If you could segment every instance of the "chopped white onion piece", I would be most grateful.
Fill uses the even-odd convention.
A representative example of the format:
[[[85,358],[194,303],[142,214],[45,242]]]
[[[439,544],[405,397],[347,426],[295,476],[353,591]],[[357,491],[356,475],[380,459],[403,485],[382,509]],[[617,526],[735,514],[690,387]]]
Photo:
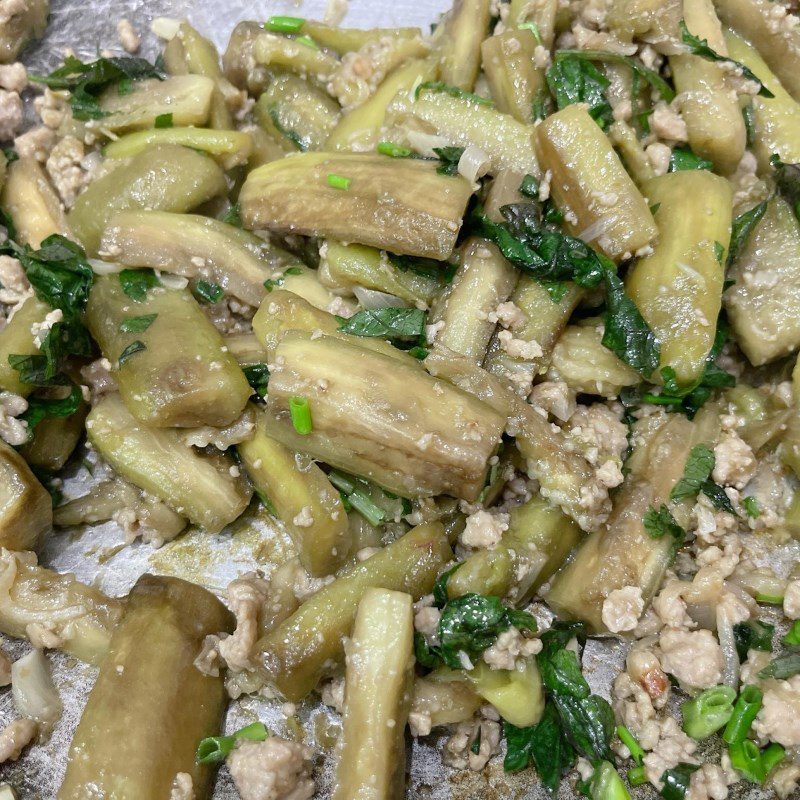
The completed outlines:
[[[410,146],[417,152],[422,155],[430,157],[437,157],[432,148],[438,148],[450,146],[451,142],[446,137],[415,130],[407,130],[406,137]]]
[[[587,243],[593,242],[605,233],[608,227],[610,222],[614,219],[614,215],[607,215],[600,218],[577,234],[577,238]]]
[[[723,657],[722,683],[738,691],[740,675],[740,665],[735,643],[733,627],[723,603],[717,606],[717,633]]]
[[[160,271],[161,270],[155,270],[156,275],[163,286],[169,289],[184,289],[188,284],[188,279],[182,276]]]
[[[17,710],[22,716],[44,725],[53,725],[62,714],[62,703],[52,678],[48,661],[41,650],[36,649],[14,662],[11,669],[13,702]]]
[[[391,307],[404,307],[408,305],[402,299],[390,294],[357,286],[352,289],[354,294],[364,309],[369,310]]]
[[[125,268],[123,265],[116,262],[109,262],[93,258],[88,258],[87,261],[92,268],[94,273],[98,275],[107,275],[119,273]]]
[[[0,800],[17,800],[17,796],[14,791],[12,787],[8,784],[2,784],[0,787]]]
[[[178,33],[181,24],[181,20],[175,18],[163,17],[158,17],[153,19],[151,26],[151,31],[159,38],[166,41],[172,40]]]
[[[487,173],[491,164],[491,158],[486,152],[474,145],[470,145],[464,149],[458,163],[458,172],[471,183],[475,183],[478,179]]]

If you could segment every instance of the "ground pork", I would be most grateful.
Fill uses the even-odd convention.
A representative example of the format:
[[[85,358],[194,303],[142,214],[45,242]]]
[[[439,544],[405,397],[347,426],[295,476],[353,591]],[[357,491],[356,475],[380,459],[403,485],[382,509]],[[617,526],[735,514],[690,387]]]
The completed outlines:
[[[676,143],[688,141],[688,133],[686,124],[678,111],[663,101],[659,101],[654,108],[653,112],[649,118],[650,130],[660,139]]]
[[[732,486],[741,490],[754,475],[757,464],[755,456],[750,446],[734,433],[729,433],[714,447],[715,463],[712,475],[713,480],[717,483],[724,486]]]
[[[762,689],[764,693],[762,706],[754,723],[753,730],[760,739],[773,741],[787,748],[800,746],[800,675],[795,675],[785,681],[770,679],[762,683]]]
[[[726,800],[728,793],[728,782],[725,772],[719,764],[706,763],[693,773],[690,780],[689,790],[685,796],[686,800]]]
[[[800,781],[800,765],[792,762],[782,762],[776,769],[769,779],[768,785],[772,787],[781,800],[785,800],[793,795]]]
[[[620,589],[612,590],[603,602],[602,611],[602,621],[610,632],[615,633],[632,630],[636,627],[638,620],[644,609],[644,603],[641,588],[632,586],[626,586]]]
[[[682,762],[695,763],[694,753],[697,747],[697,743],[683,732],[674,718],[667,716],[661,721],[659,739],[653,750],[644,757],[644,765],[646,774],[649,781],[660,790],[662,786],[661,777],[665,770],[673,768]]]
[[[231,608],[236,618],[236,629],[232,635],[221,639],[219,643],[219,654],[231,669],[239,671],[249,668],[251,653],[259,634],[258,622],[259,614],[267,599],[270,584],[253,571],[245,574],[231,582],[227,587],[226,594]]]
[[[15,306],[28,296],[30,291],[30,284],[20,263],[17,259],[3,254],[0,258],[0,303]]]
[[[598,467],[610,460],[620,463],[628,445],[628,429],[611,409],[600,402],[589,406],[580,405],[571,416],[565,429],[571,442],[574,443],[592,465]]]
[[[510,300],[499,304],[496,309],[488,314],[487,318],[489,322],[500,324],[503,327],[512,330],[522,327],[528,322],[528,317],[523,310]]]
[[[16,761],[25,747],[34,739],[38,731],[38,726],[33,720],[22,718],[9,723],[0,733],[0,764],[10,761]]]
[[[341,714],[344,710],[345,700],[345,677],[335,677],[323,683],[320,688],[320,696],[322,703]]]
[[[14,139],[14,147],[20,158],[31,158],[41,162],[45,162],[51,149],[54,145],[56,140],[56,135],[54,131],[46,126],[40,125],[21,134]]]
[[[23,104],[18,92],[9,92],[0,88],[0,142],[11,142],[22,125],[23,119]]]
[[[493,514],[487,511],[481,510],[467,517],[464,531],[460,534],[460,541],[465,547],[476,548],[494,548],[500,541],[503,534],[509,528],[509,515],[504,513]]]
[[[458,723],[453,732],[444,745],[443,754],[443,760],[445,764],[456,769],[469,769],[473,771],[480,771],[485,767],[489,760],[499,749],[500,735],[500,725],[492,720],[476,718],[472,720]],[[480,743],[477,754],[472,752],[471,748],[479,735]]]
[[[9,392],[0,392],[0,438],[13,447],[24,444],[28,439],[29,434],[26,422],[17,418],[27,410],[28,404],[26,400],[20,396]]]
[[[129,20],[123,18],[118,21],[117,26],[117,32],[120,43],[125,51],[130,54],[134,54],[140,49],[141,43],[141,39],[138,33]]]
[[[312,751],[304,745],[270,735],[264,742],[241,741],[227,758],[227,765],[242,800],[308,800],[314,795],[315,785],[311,775],[311,763]]]
[[[544,381],[533,386],[529,399],[532,405],[542,409],[562,422],[567,422],[577,409],[575,394],[564,381]]]
[[[80,192],[88,185],[90,178],[90,173],[81,166],[85,156],[84,145],[82,141],[73,136],[65,136],[52,149],[46,161],[46,169],[65,207],[71,208]]]
[[[496,335],[501,347],[510,357],[530,361],[543,356],[543,351],[540,345],[535,340],[527,341],[523,339],[515,338],[512,332],[508,330],[502,329]]]
[[[12,92],[22,92],[27,85],[28,81],[26,68],[22,63],[18,62],[5,65],[0,65],[0,88]]]
[[[663,669],[674,676],[685,686],[692,689],[704,689],[718,684],[722,676],[723,662],[722,650],[714,635],[708,630],[687,631],[667,627],[659,636],[660,658]]]
[[[788,583],[784,592],[783,609],[784,613],[788,618],[793,620],[800,619],[800,579],[795,579]]]
[[[172,785],[169,800],[194,800],[193,781],[191,775],[187,773],[177,773]]]
[[[660,734],[660,726],[652,699],[642,686],[630,676],[627,672],[623,672],[615,679],[612,690],[612,704],[618,722],[630,730],[645,750],[651,750],[657,745]]]
[[[483,660],[493,669],[511,670],[517,667],[518,660],[534,655],[541,651],[542,645],[539,639],[525,637],[517,628],[513,627],[499,634],[494,644],[483,652]]]

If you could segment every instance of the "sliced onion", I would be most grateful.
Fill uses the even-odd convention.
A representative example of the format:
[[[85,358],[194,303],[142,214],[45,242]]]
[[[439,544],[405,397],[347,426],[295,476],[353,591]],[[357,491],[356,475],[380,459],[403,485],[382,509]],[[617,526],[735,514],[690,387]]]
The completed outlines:
[[[740,675],[740,665],[736,648],[733,627],[723,604],[717,606],[717,633],[723,657],[722,683],[738,691]]]
[[[357,286],[352,289],[354,294],[364,309],[370,310],[393,307],[406,307],[407,303],[397,296],[379,291]]]
[[[92,268],[94,273],[98,275],[109,275],[118,273],[125,269],[123,265],[116,262],[109,262],[93,258],[88,258],[87,261]]]
[[[434,157],[437,155],[433,152],[433,148],[447,147],[451,144],[450,140],[445,137],[416,130],[407,130],[406,135],[408,142],[413,149],[422,155]]]
[[[160,271],[161,270],[154,270],[156,275],[164,287],[171,289],[184,289],[188,284],[188,279],[182,276]]]
[[[62,714],[62,703],[52,679],[48,661],[41,650],[36,649],[14,662],[11,669],[13,702],[17,710],[22,716],[46,726],[54,724]]]
[[[471,183],[475,182],[481,177],[487,173],[491,164],[491,158],[485,151],[474,145],[470,145],[464,149],[458,163],[458,172]]]
[[[178,34],[181,22],[179,19],[166,17],[158,17],[153,19],[151,26],[151,31],[159,38],[166,41],[170,41]]]
[[[605,233],[610,225],[615,219],[615,215],[610,214],[596,220],[577,235],[578,238],[587,243],[593,242]]]

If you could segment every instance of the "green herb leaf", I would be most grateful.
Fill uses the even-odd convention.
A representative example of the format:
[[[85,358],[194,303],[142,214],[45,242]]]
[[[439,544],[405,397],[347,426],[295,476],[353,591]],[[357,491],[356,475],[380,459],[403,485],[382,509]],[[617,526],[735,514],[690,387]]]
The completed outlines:
[[[387,252],[386,254],[391,264],[402,271],[411,272],[433,280],[439,280],[446,284],[451,283],[457,269],[457,265],[449,262],[438,261],[428,258],[411,256]]]
[[[645,514],[643,520],[643,524],[645,529],[651,538],[658,539],[668,534],[681,543],[684,541],[686,535],[684,530],[677,522],[668,507],[664,503],[657,509],[650,507]]]
[[[742,111],[746,132],[746,147],[751,148],[755,141],[755,109],[754,104],[751,100],[742,110]]]
[[[142,58],[130,57],[101,58],[93,62],[85,63],[73,56],[68,56],[65,60],[63,66],[46,76],[29,75],[32,81],[43,84],[54,90],[69,90],[71,94],[71,105],[74,118],[80,120],[100,119],[108,114],[100,108],[99,99],[103,91],[111,85],[125,81],[132,81],[145,78],[164,79],[164,71]]]
[[[495,642],[498,635],[510,626],[506,613],[506,608],[498,597],[487,597],[472,592],[449,601],[443,609],[439,626],[440,645],[438,649],[443,661],[453,669],[463,668],[458,652],[462,652],[471,658],[476,657]]]
[[[269,370],[266,364],[260,363],[247,366],[242,369],[250,385],[255,391],[257,395],[263,398],[267,392],[269,380]]]
[[[211,304],[219,302],[224,297],[224,291],[222,287],[214,283],[209,282],[202,280],[195,282],[194,290],[194,294],[203,301]]]
[[[32,395],[28,397],[28,408],[21,417],[27,424],[28,430],[31,435],[36,426],[44,419],[48,417],[66,418],[72,416],[78,409],[83,401],[83,397],[80,387],[73,384],[71,391],[64,399],[48,399]]]
[[[238,228],[242,229],[242,223],[239,203],[233,203],[230,207],[220,219],[220,221]]]
[[[744,245],[755,227],[764,215],[768,206],[768,202],[766,199],[748,211],[738,216],[734,219],[732,224],[731,241],[728,259],[728,264],[732,263],[741,251]]]
[[[167,129],[173,127],[173,113],[164,113],[166,114],[157,115],[154,121],[154,129]]]
[[[438,174],[450,175],[454,175],[458,174],[458,165],[465,148],[452,146],[441,147],[433,148],[433,152],[437,155],[441,163],[436,170]]]
[[[281,118],[279,106],[275,103],[268,107],[268,113],[273,124],[278,132],[294,144],[298,150],[305,152],[309,149],[311,143],[309,138],[302,136],[294,130],[286,126]]]
[[[698,444],[691,449],[685,465],[683,477],[676,483],[670,494],[670,499],[674,501],[680,501],[684,499],[696,497],[703,485],[709,478],[714,467],[715,459],[713,451],[706,444]]]
[[[122,290],[125,295],[137,302],[141,302],[145,300],[147,293],[149,289],[161,286],[161,283],[152,269],[124,269],[119,274],[119,279]]]
[[[774,626],[757,620],[749,620],[745,622],[738,623],[733,626],[734,637],[737,651],[740,661],[746,660],[749,649],[772,652],[772,640],[774,632]]]
[[[674,148],[670,157],[668,171],[671,172],[695,170],[709,170],[713,169],[713,163],[696,155],[687,148],[678,148]]]
[[[732,64],[737,69],[741,70],[742,74],[746,79],[757,83],[759,87],[758,94],[767,98],[773,98],[774,94],[770,91],[750,69],[743,64],[728,57],[719,54],[711,48],[706,40],[692,34],[688,30],[685,20],[681,19],[679,23],[682,41],[688,48],[690,53],[704,58],[711,61]]]
[[[555,62],[567,58],[583,59],[587,61],[594,62],[622,64],[628,67],[640,78],[645,80],[669,104],[675,97],[675,92],[669,84],[655,71],[646,67],[640,62],[629,56],[602,50],[568,50],[558,50],[555,55]]]
[[[788,163],[783,163],[778,155],[773,154],[770,160],[770,163],[774,170],[775,181],[779,192],[790,204],[796,215],[800,220],[800,164]]]
[[[565,646],[569,641],[583,632],[583,625],[579,623],[562,623],[558,622],[541,635],[542,649],[537,658],[543,685],[551,692],[584,699],[590,695],[590,689],[582,673],[576,654]]]
[[[784,680],[797,674],[800,673],[800,653],[793,653],[780,656],[772,660],[768,666],[758,672],[759,678],[774,678]]]
[[[156,313],[126,318],[120,325],[120,332],[125,333],[140,333],[146,331],[152,324],[158,316]]]
[[[519,190],[520,193],[534,200],[538,200],[540,188],[539,180],[534,176],[526,173],[520,185]]]
[[[134,355],[147,349],[143,342],[136,340],[123,349],[118,359],[118,365],[120,366]]]
[[[788,632],[782,638],[783,644],[790,647],[795,647],[800,646],[800,620],[796,620]]]
[[[434,605],[439,608],[443,608],[448,601],[447,587],[447,583],[450,577],[455,571],[461,567],[464,562],[457,562],[454,566],[442,573],[436,581],[433,588],[432,592],[434,600]]]
[[[465,100],[474,104],[492,107],[494,105],[491,100],[461,89],[455,86],[449,85],[441,81],[429,81],[421,83],[417,87],[414,94],[415,100],[419,99],[421,93],[426,92],[445,93],[455,98]]]
[[[662,797],[666,800],[684,800],[688,790],[692,773],[699,769],[698,765],[690,764],[681,762],[676,767],[667,770],[662,774],[661,779],[663,786],[661,793]]]
[[[360,311],[339,326],[339,330],[352,335],[364,337],[378,337],[390,339],[416,339],[423,335],[425,327],[425,312],[415,308],[401,308],[390,307],[384,308]]]
[[[737,517],[738,515],[723,487],[720,486],[711,480],[706,480],[701,487],[701,492],[706,495],[716,509],[724,511]]]
[[[569,696],[556,694],[551,697],[561,719],[562,727],[568,740],[578,753],[593,762],[600,760],[613,760],[613,754],[610,748],[610,743],[615,731],[615,719],[613,710],[606,700],[593,694],[581,699]]]
[[[605,94],[611,82],[587,59],[573,55],[556,58],[546,74],[547,83],[559,109],[575,103],[587,103],[589,113],[604,130],[613,122],[613,110]]]

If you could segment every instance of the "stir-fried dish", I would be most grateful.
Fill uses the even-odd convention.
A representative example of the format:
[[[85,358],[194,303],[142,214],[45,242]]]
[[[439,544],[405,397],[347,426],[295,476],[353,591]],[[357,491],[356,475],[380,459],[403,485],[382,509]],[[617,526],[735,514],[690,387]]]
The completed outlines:
[[[228,771],[242,800],[304,800],[321,793],[320,765],[335,763],[332,800],[386,800],[406,796],[409,739],[439,743],[445,772],[515,773],[522,790],[619,800],[659,793],[667,800],[721,800],[743,790],[796,799],[800,777],[800,324],[800,29],[793,2],[753,0],[460,0],[428,30],[340,28],[343,3],[333,3],[325,23],[283,15],[236,25],[224,55],[186,21],[159,18],[151,25],[164,50],[153,63],[138,56],[141,31],[128,19],[118,22],[124,56],[108,51],[88,63],[69,53],[51,74],[28,74],[17,53],[45,30],[48,9],[42,0],[0,0],[0,181],[0,632],[33,645],[14,663],[0,650],[0,684],[10,687],[15,713],[0,730],[0,763],[22,758],[59,724],[62,703],[46,651],[61,650],[98,668],[66,760],[60,800],[199,800],[210,797],[217,767]],[[122,598],[37,563],[44,543],[113,520],[130,546],[156,552],[183,535],[225,536],[234,520],[270,518],[286,547],[221,590],[197,578],[144,574]],[[337,716],[335,746],[296,723],[276,732],[257,719],[236,730],[221,728],[229,698],[268,696],[292,720],[300,702],[322,702]],[[596,637],[617,638],[626,654],[613,680],[597,681],[584,656]],[[22,132],[26,102],[41,122]]]

